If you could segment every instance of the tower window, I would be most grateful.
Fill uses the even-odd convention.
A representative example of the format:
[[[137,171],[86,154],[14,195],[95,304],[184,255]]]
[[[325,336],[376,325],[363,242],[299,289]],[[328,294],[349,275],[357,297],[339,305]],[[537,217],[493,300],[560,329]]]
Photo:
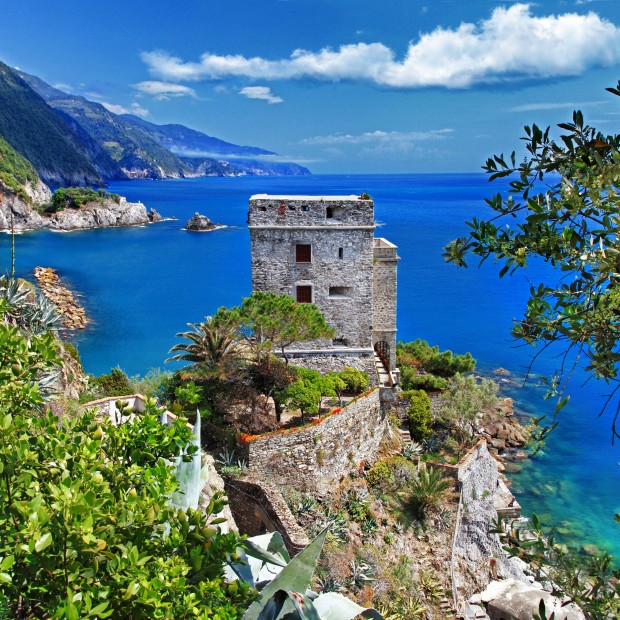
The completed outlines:
[[[312,286],[308,285],[301,286],[296,286],[296,301],[299,303],[312,303]]]
[[[341,246],[338,250],[338,257],[339,259],[343,259],[344,255],[344,252],[342,247]]]
[[[352,293],[352,287],[340,286],[329,286],[329,298],[347,298],[351,297]]]
[[[296,263],[311,263],[311,244],[296,244],[295,249],[296,247]]]
[[[333,218],[333,208],[331,207],[327,207],[326,210],[326,218]]]

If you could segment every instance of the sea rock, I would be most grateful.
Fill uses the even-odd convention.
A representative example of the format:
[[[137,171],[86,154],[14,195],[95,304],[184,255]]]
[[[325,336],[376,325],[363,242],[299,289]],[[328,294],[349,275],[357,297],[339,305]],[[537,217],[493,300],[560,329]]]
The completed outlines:
[[[188,221],[185,227],[187,230],[196,231],[205,231],[212,230],[218,227],[218,225],[214,224],[208,217],[200,214],[197,211],[192,218]]]
[[[151,208],[148,212],[147,215],[149,222],[153,223],[154,222],[158,222],[163,221],[164,218],[155,209]]]

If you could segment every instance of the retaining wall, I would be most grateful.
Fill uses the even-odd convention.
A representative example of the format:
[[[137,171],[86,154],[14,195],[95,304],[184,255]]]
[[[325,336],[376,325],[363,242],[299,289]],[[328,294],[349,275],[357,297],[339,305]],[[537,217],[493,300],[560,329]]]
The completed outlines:
[[[300,490],[310,490],[322,493],[328,492],[331,485],[341,479],[347,472],[359,468],[362,462],[374,461],[382,437],[386,427],[386,418],[380,407],[379,390],[374,389],[337,412],[306,427],[249,438],[245,436],[241,448],[242,458],[248,462],[249,469],[263,478],[277,484],[290,485]]]
[[[266,532],[277,531],[282,535],[284,542],[291,557],[295,555],[310,543],[303,529],[298,524],[279,491],[274,485],[258,480],[243,480],[227,477],[225,481],[225,488],[230,504],[231,510],[240,533],[252,536],[261,534]]]

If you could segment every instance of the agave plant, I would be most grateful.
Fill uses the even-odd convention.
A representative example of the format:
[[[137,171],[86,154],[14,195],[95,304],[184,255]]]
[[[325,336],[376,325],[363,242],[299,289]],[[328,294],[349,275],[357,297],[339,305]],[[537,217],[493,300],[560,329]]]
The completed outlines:
[[[60,318],[55,305],[45,298],[37,294],[23,281],[5,277],[0,282],[0,313],[5,323],[16,327],[30,334],[36,335],[54,331],[59,327]]]
[[[403,456],[408,459],[413,460],[419,457],[423,454],[425,449],[423,444],[419,442],[414,441],[403,450]]]
[[[324,531],[294,558],[290,559],[279,534],[275,533],[252,538],[245,541],[247,551],[239,550],[240,556],[236,562],[229,564],[226,576],[241,579],[260,590],[260,597],[252,603],[243,616],[243,620],[352,620],[357,617],[384,620],[383,616],[374,609],[365,609],[337,592],[325,592],[319,595],[313,592],[309,588],[322,548],[328,530]]]

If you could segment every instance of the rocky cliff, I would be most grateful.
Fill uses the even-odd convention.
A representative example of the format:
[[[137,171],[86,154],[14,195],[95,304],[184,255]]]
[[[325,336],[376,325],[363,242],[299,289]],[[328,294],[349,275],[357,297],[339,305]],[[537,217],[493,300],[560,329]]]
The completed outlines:
[[[161,216],[153,210],[148,212],[143,203],[129,203],[122,197],[118,203],[111,199],[87,204],[78,209],[65,209],[52,214],[41,213],[32,205],[46,203],[51,197],[51,191],[42,183],[25,185],[24,188],[31,200],[27,201],[0,182],[0,230],[11,230],[11,218],[16,232],[46,229],[63,231],[120,226],[131,226],[142,225],[162,220]]]

